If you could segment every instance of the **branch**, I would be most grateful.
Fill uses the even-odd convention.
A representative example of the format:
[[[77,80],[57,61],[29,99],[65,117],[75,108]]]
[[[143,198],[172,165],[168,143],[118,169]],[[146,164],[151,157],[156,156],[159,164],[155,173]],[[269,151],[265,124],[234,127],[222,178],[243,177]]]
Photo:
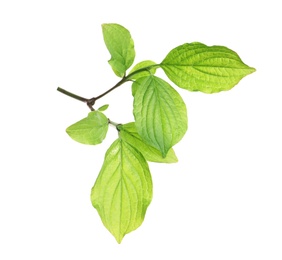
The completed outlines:
[[[130,80],[126,77],[123,77],[122,80],[121,80],[114,86],[105,92],[100,95],[96,97],[91,98],[89,101],[94,101],[94,102],[99,99],[106,95],[115,89],[120,86],[124,83]]]
[[[134,75],[144,71],[149,71],[150,73],[150,69],[154,67],[159,67],[160,65],[161,64],[156,64],[143,68],[142,68],[133,72],[128,75],[123,77],[118,83],[111,88],[105,92],[96,97],[95,97],[88,99],[85,98],[72,93],[63,89],[59,87],[56,89],[60,92],[66,95],[83,102],[87,104],[91,111],[95,111],[93,107],[96,101],[109,93],[126,82],[131,81],[131,77],[134,76]]]
[[[154,64],[156,65],[147,66],[149,67],[142,68],[133,72],[128,75],[123,77],[117,84],[105,92],[100,95],[96,97],[91,98],[90,101],[95,101],[101,98],[109,93],[118,87],[125,83],[129,81],[131,81],[131,77],[134,76],[134,75],[144,71],[149,71],[150,73],[150,69],[154,67],[158,67],[161,65],[159,64]]]
[[[82,97],[72,93],[63,89],[59,87],[58,86],[57,91],[58,91],[64,94],[80,101],[87,103],[88,101],[88,99]]]
[[[85,98],[72,93],[63,89],[59,87],[58,86],[57,91],[58,91],[66,95],[83,102],[87,104],[87,106],[91,109],[89,110],[94,111],[93,105],[94,105],[96,100],[88,99]]]

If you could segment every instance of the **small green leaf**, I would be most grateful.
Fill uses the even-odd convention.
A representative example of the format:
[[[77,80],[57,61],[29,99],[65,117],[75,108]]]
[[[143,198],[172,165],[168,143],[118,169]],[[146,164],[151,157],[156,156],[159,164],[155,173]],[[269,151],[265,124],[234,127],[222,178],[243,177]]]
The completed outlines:
[[[107,104],[105,105],[104,105],[99,108],[98,107],[98,111],[104,111],[110,106]]]
[[[170,80],[180,87],[192,91],[200,91],[206,93],[213,93],[231,89],[233,87],[245,76],[255,71],[255,69],[250,67],[243,63],[237,53],[223,46],[207,46],[201,43],[196,42],[194,43],[187,43],[177,47],[168,53],[166,57],[160,65]]]
[[[129,31],[121,25],[115,24],[103,24],[102,27],[104,41],[111,55],[111,60],[110,58],[109,63],[117,76],[122,77],[124,76],[126,71],[133,63],[135,56],[134,43]]]
[[[134,122],[130,122],[132,123],[124,124],[119,126],[119,134],[120,138],[134,147],[141,152],[147,161],[165,163],[174,163],[178,161],[173,149],[171,148],[168,152],[165,158],[162,157],[162,155],[159,150],[145,143],[144,142],[141,137],[138,133]]]
[[[98,111],[93,111],[88,114],[88,117],[85,118],[70,126],[66,129],[66,131],[71,138],[76,141],[83,144],[88,144],[93,145],[101,143],[104,139],[107,133],[108,129],[108,120],[106,116],[102,113]]]
[[[139,78],[136,83],[139,84],[134,96],[134,107],[133,111],[135,119],[136,128],[142,139],[148,144],[158,149],[164,158],[171,147],[181,140],[187,130],[187,117],[186,106],[178,92],[163,80],[155,76]]]
[[[91,198],[92,204],[97,210],[105,227],[109,230],[116,239],[119,244],[125,235],[139,227],[143,222],[147,208],[152,200],[152,180],[148,165],[143,155],[129,144],[118,138],[110,147],[106,153],[103,165],[91,192]]]
[[[146,60],[136,64],[132,69],[129,74],[129,75],[133,73],[133,75],[129,78],[133,79],[137,79],[142,77],[151,75],[155,73],[158,67],[158,65],[154,62],[150,60]],[[144,69],[147,68],[145,71],[142,71],[137,73],[138,70]]]

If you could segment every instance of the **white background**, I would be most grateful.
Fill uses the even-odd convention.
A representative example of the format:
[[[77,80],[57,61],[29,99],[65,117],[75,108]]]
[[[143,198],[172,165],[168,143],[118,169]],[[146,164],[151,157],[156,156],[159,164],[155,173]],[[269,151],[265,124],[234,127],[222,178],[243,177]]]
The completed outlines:
[[[6,260],[15,259],[165,259],[219,260],[282,259],[282,183],[281,70],[281,11],[277,1],[218,1],[124,1],[70,1],[57,0],[41,1],[12,1],[0,1],[0,102],[1,124],[0,202],[0,259]],[[223,45],[235,50],[247,65],[257,68],[256,72],[245,78],[231,91],[210,95],[178,89],[187,105],[189,113],[189,129],[185,137],[175,148],[180,163],[170,165],[150,164],[154,185],[154,197],[142,226],[126,236],[120,246],[104,227],[89,198],[91,188],[100,169],[106,149],[117,136],[115,129],[110,127],[106,141],[98,146],[85,146],[72,141],[65,132],[66,127],[86,116],[89,110],[85,105],[56,91],[58,86],[88,98],[100,94],[115,84],[118,80],[107,63],[109,56],[103,41],[100,24],[111,22],[118,23],[129,29],[135,42],[136,62],[148,59],[160,62],[171,49],[186,42],[200,41],[208,45]],[[124,85],[99,101],[97,106],[110,103],[106,115],[114,121],[125,123],[132,120],[132,99],[129,85]]]

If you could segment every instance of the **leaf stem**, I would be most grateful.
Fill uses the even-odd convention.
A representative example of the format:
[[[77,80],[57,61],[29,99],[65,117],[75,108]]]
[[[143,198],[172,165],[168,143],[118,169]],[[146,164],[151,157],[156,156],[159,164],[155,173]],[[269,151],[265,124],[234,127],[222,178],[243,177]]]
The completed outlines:
[[[144,71],[149,71],[150,73],[150,70],[154,67],[159,67],[162,65],[160,64],[153,64],[155,65],[151,65],[147,67],[142,68],[133,72],[126,77],[129,78],[136,74],[137,74]]]
[[[118,125],[120,125],[120,123],[118,123],[111,121],[108,117],[108,122],[111,126],[112,125],[117,128]]]

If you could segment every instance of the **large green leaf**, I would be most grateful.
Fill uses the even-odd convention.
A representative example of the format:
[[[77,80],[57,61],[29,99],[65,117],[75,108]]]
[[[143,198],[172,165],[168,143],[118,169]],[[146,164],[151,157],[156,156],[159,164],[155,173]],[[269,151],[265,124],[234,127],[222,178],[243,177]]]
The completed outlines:
[[[135,80],[142,77],[152,75],[150,74],[155,74],[156,71],[159,65],[158,65],[154,62],[150,60],[147,60],[140,62],[135,65],[129,73],[129,75],[132,74],[131,79],[135,79]],[[145,69],[144,70],[144,71],[141,70]],[[141,72],[138,72],[139,71]]]
[[[91,200],[93,205],[97,210],[105,227],[111,232],[116,239],[119,244],[125,235],[139,227],[143,222],[147,208],[152,200],[152,180],[148,165],[143,155],[128,143],[119,138],[112,144],[106,153],[103,165],[91,192]]]
[[[66,131],[71,138],[80,143],[93,145],[101,143],[104,139],[107,133],[108,129],[108,120],[106,116],[102,113],[98,111],[93,111],[89,113],[87,117],[70,126],[66,129]]]
[[[187,117],[186,106],[178,92],[162,79],[152,75],[152,76],[140,78],[136,82],[138,85],[134,97],[134,109],[133,109],[137,131],[143,140],[148,144],[158,149],[164,158],[170,149],[170,148],[178,142],[179,142],[184,135],[187,129]]]
[[[129,31],[121,25],[110,23],[112,24],[103,24],[102,27],[104,41],[111,55],[111,60],[110,58],[109,63],[117,76],[122,77],[124,76],[126,71],[132,64],[134,60],[135,56],[134,43]]]
[[[223,46],[207,46],[201,43],[194,42],[189,44],[187,43],[177,47],[171,51],[169,53],[160,65],[170,80],[180,87],[192,91],[201,91],[207,93],[213,93],[231,89],[233,87],[245,76],[255,71],[255,69],[250,67],[243,63],[237,53]]]
[[[174,163],[178,161],[178,160],[174,152],[173,148],[170,149],[167,154],[165,158],[163,158],[161,153],[160,152],[160,151],[144,142],[141,137],[138,133],[134,122],[133,122],[121,125],[118,126],[119,131],[119,135],[121,139],[127,142],[138,150],[142,153],[146,160],[154,162],[167,163]]]

